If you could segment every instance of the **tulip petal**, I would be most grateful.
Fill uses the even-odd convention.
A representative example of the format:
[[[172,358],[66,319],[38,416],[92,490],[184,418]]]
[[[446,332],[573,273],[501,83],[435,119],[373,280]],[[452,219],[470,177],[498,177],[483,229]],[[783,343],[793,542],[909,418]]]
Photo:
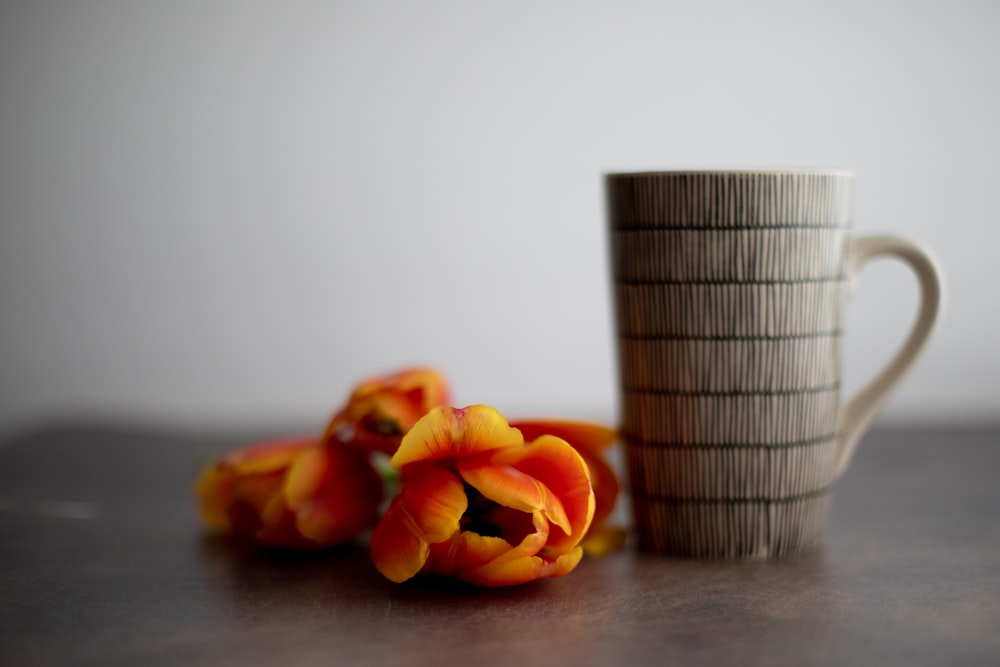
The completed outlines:
[[[397,449],[402,436],[402,428],[394,422],[383,422],[381,427],[377,426],[373,429],[370,420],[363,417],[359,418],[352,417],[348,408],[344,408],[333,417],[327,427],[323,437],[324,441],[333,444],[350,444],[372,452],[381,452],[391,456]],[[387,430],[387,432],[379,432],[379,428]]]
[[[437,466],[429,468],[421,475],[404,486],[399,496],[402,506],[407,510],[415,527],[428,542],[440,542],[446,540],[459,530],[459,521],[469,505],[462,482],[452,472]]]
[[[539,556],[528,556],[506,561],[494,561],[478,568],[459,573],[457,577],[471,584],[487,587],[506,586],[529,582],[541,578],[547,578],[565,575],[574,569],[582,559],[582,549],[578,547],[552,560],[547,560]]]
[[[429,553],[429,543],[412,529],[412,520],[405,516],[400,507],[394,501],[372,532],[370,543],[370,554],[377,569],[387,578],[397,583],[408,580],[419,572],[427,561]]]
[[[285,500],[292,507],[313,496],[329,476],[329,467],[325,449],[321,446],[316,446],[301,453],[287,472],[283,489]]]
[[[434,369],[417,367],[401,373],[399,377],[399,391],[407,396],[415,404],[419,404],[425,411],[435,406],[446,404],[450,402],[448,385],[443,375]]]
[[[550,534],[549,522],[541,511],[535,511],[531,516],[534,532],[523,531],[523,536],[519,543],[507,552],[498,556],[493,562],[502,563],[515,560],[539,553],[545,546]]]
[[[243,531],[244,526],[257,524],[268,500],[280,483],[281,477],[299,454],[315,444],[315,439],[308,437],[296,437],[287,439],[264,442],[231,452],[219,462],[203,471],[196,484],[196,494],[199,500],[203,520],[211,527],[222,532]],[[239,509],[233,510],[233,505],[240,505]],[[234,516],[239,517],[239,522],[234,522]]]
[[[540,557],[530,555],[526,555],[515,559],[502,562],[494,561],[483,566],[469,570],[457,573],[457,578],[475,585],[487,587],[509,586],[524,583],[535,580],[541,575],[544,563]]]
[[[280,470],[271,473],[240,476],[234,488],[233,501],[252,504],[262,514],[266,505],[280,489],[286,470]]]
[[[498,451],[491,456],[492,465],[499,467],[512,467],[542,484],[552,497],[558,499],[565,513],[563,522],[552,521],[562,530],[553,532],[547,537],[546,552],[556,555],[568,551],[577,545],[589,527],[593,517],[595,502],[586,464],[580,454],[565,441],[555,436],[543,436],[521,448],[512,448]]]
[[[375,567],[388,579],[397,583],[403,582],[417,574],[427,561],[430,549],[428,542],[412,529],[412,522],[400,511],[399,506],[393,503],[372,532],[369,549]]]
[[[388,578],[396,582],[408,579],[421,570],[429,556],[429,544],[446,541],[459,532],[459,520],[469,506],[463,484],[456,476],[443,467],[426,466],[419,475],[409,479],[373,531],[370,550],[377,568]]]
[[[526,441],[531,441],[545,434],[550,434],[564,439],[582,455],[588,466],[596,501],[593,525],[600,525],[613,511],[620,493],[619,477],[603,456],[603,451],[618,439],[617,431],[598,424],[557,420],[519,420],[510,422],[512,426],[522,431]]]
[[[463,531],[452,536],[451,540],[430,545],[430,554],[425,571],[432,574],[450,575],[477,568],[490,562],[510,551],[512,546],[503,538],[491,536],[483,536],[473,532]]]
[[[516,549],[528,553],[537,553],[544,545],[550,530],[550,524],[543,511],[526,512],[507,507],[499,507],[489,516],[489,521],[496,526],[502,538]]]
[[[416,367],[388,375],[364,381],[356,387],[351,396],[351,402],[372,397],[386,391],[392,391],[406,396],[413,404],[428,408],[448,402],[448,391],[447,384],[442,374],[430,368]]]
[[[615,430],[599,424],[594,423],[562,420],[512,420],[510,424],[521,431],[526,441],[532,441],[543,435],[554,435],[565,440],[581,453],[597,454],[617,440],[619,434]]]
[[[216,464],[207,468],[200,474],[196,483],[196,495],[199,501],[201,517],[213,529],[223,532],[231,531],[231,526],[226,509],[232,495],[236,479],[230,471],[220,464]]]
[[[449,391],[444,376],[433,369],[417,367],[396,373],[367,380],[356,386],[346,404],[332,417],[325,430],[324,440],[330,442],[351,443],[370,451],[379,451],[391,455],[396,451],[402,437],[430,408],[447,403]]]
[[[385,392],[371,398],[371,413],[369,417],[374,423],[374,429],[385,435],[402,437],[425,412],[421,411],[421,405],[408,399],[406,395],[390,392]]]
[[[406,435],[391,460],[393,466],[400,469],[405,465],[421,461],[431,461],[446,458],[459,458],[506,447],[517,447],[523,444],[521,433],[508,425],[506,419],[493,408],[483,405],[474,405],[461,409],[445,406],[435,407],[419,420]]]
[[[234,471],[241,475],[251,475],[269,473],[286,468],[292,463],[301,452],[316,444],[318,439],[310,436],[301,436],[257,444],[231,453],[223,460],[223,464],[232,467]]]
[[[446,542],[431,545],[429,558],[423,572],[450,575],[462,578],[462,573],[475,570],[492,563],[499,565],[534,555],[544,546],[549,531],[548,522],[540,511],[529,515],[519,511],[500,507],[490,518],[500,524],[504,536],[485,536],[465,529]],[[529,525],[526,529],[523,525],[526,519]]]
[[[583,548],[577,547],[562,555],[552,561],[545,561],[541,575],[542,578],[548,578],[562,576],[572,571],[578,565],[582,558],[583,554]]]
[[[313,436],[271,441],[234,451],[200,476],[196,490],[205,521],[215,528],[252,538],[260,543],[298,549],[317,549],[351,539],[374,522],[381,499],[381,481],[371,466],[365,453],[352,447],[329,448]]]
[[[571,532],[572,528],[562,503],[559,498],[537,479],[510,465],[498,465],[491,459],[477,457],[458,460],[458,468],[463,479],[486,497],[500,505],[525,512],[543,511],[547,519],[567,533]],[[528,447],[513,449],[520,456],[528,454]]]
[[[324,546],[302,536],[295,528],[295,514],[284,502],[280,493],[275,493],[264,508],[259,518],[260,522],[251,535],[260,543],[294,549],[311,550]]]
[[[295,512],[295,526],[302,536],[320,545],[327,546],[351,540],[375,521],[381,499],[381,480],[370,464],[366,454],[352,447],[333,445],[317,446],[303,453],[287,473],[283,493],[284,500]]]

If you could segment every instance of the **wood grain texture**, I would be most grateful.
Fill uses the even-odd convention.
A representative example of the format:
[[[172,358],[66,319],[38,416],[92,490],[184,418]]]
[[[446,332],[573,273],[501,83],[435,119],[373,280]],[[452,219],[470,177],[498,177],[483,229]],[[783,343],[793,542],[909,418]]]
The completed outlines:
[[[629,549],[600,560],[586,560],[568,576],[504,590],[480,590],[432,579],[394,585],[378,575],[362,546],[306,556],[268,554],[206,533],[197,518],[190,487],[200,464],[247,439],[243,437],[202,437],[134,428],[68,426],[27,433],[0,444],[0,665],[377,665],[417,667],[457,664],[534,666],[539,665],[828,665],[881,664],[986,666],[1000,664],[1000,520],[1000,425],[981,429],[877,430],[866,437],[848,474],[836,485],[828,528],[818,549],[772,561],[703,561],[658,556]]]

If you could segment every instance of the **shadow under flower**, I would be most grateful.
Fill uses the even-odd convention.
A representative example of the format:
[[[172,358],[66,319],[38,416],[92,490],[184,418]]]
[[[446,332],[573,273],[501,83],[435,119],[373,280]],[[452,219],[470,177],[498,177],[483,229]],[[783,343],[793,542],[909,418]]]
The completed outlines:
[[[362,540],[315,551],[299,551],[267,547],[235,536],[207,532],[200,536],[198,548],[204,562],[209,563],[213,571],[224,573],[232,600],[238,603],[257,604],[265,598],[270,606],[289,610],[307,600],[312,604],[326,599],[331,609],[347,599],[374,607],[396,605],[397,612],[409,607],[426,609],[438,605],[480,606],[493,600],[509,603],[545,595],[556,581],[541,580],[510,587],[483,588],[446,576],[420,575],[401,584],[392,582],[381,575],[372,562],[366,541]]]

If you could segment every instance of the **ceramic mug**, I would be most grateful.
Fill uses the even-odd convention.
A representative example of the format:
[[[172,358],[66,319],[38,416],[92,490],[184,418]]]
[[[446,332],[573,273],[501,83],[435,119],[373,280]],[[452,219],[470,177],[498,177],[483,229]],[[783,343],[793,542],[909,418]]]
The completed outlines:
[[[621,422],[635,522],[641,548],[662,553],[699,557],[768,558],[812,547],[821,540],[834,483],[846,468],[864,431],[894,387],[912,366],[932,335],[942,302],[941,274],[929,254],[914,242],[895,236],[850,236],[853,174],[845,170],[621,172],[606,178],[621,404]],[[918,317],[903,347],[879,374],[855,396],[841,403],[842,312],[850,284],[864,263],[879,255],[895,255],[915,270],[921,293]]]

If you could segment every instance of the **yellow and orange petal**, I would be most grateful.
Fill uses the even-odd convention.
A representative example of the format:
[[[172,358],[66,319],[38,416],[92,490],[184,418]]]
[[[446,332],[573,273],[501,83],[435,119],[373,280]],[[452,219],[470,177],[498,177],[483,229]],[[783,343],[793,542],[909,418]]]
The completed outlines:
[[[231,453],[200,476],[196,488],[203,518],[212,528],[250,538],[263,544],[296,549],[317,549],[348,541],[375,522],[382,494],[381,480],[362,451],[346,447],[328,447],[316,438],[300,437],[266,443],[245,448]]]
[[[493,458],[477,457],[458,461],[457,465],[461,477],[485,497],[501,506],[524,513],[541,512],[547,521],[555,525],[567,533],[573,530],[561,499],[539,480],[508,464],[495,464]]]
[[[488,564],[511,550],[511,544],[502,538],[494,536],[484,536],[474,532],[460,531],[446,541],[430,545],[429,556],[423,572],[430,574],[453,575],[459,578],[462,572],[471,571]]]
[[[350,540],[375,523],[382,496],[382,481],[362,451],[346,446],[320,446],[303,453],[289,470],[284,482],[282,500],[294,513],[296,531],[304,538],[318,545],[339,544]]]
[[[195,490],[199,503],[201,517],[212,528],[221,532],[227,532],[231,530],[227,509],[233,490],[235,479],[227,470],[217,463],[203,470],[196,481]]]
[[[447,541],[461,530],[459,522],[468,505],[462,481],[443,467],[429,466],[423,469],[421,474],[411,479],[405,484],[373,531],[370,543],[371,556],[376,566],[383,575],[395,582],[405,581],[420,572],[427,562],[431,544]]]
[[[370,450],[392,455],[404,434],[425,414],[433,407],[449,402],[449,389],[443,374],[429,368],[417,367],[363,381],[354,388],[346,405],[333,416],[327,426],[324,437],[327,441],[358,445]]]
[[[441,406],[435,407],[416,423],[403,439],[391,460],[392,465],[398,469],[417,462],[461,458],[501,448],[522,446],[525,440],[518,430],[510,427],[505,418],[493,408],[485,405],[474,405],[463,408]]]
[[[300,453],[317,444],[314,436],[301,435],[276,440],[268,441],[233,451],[224,458],[221,463],[240,475],[262,474],[286,469]]]
[[[462,573],[461,579],[471,584],[488,587],[510,586],[529,582],[538,579],[562,576],[572,571],[579,563],[582,557],[582,549],[578,547],[552,560],[546,560],[538,556],[530,556],[514,560],[489,564]]]
[[[384,376],[374,378],[361,382],[352,393],[350,402],[357,402],[382,396],[391,395],[405,400],[407,404],[415,407],[420,413],[413,422],[433,407],[449,403],[449,389],[443,374],[433,369],[424,367],[414,367]]]
[[[535,480],[560,501],[565,512],[565,523],[554,522],[562,530],[552,531],[545,547],[547,553],[558,555],[575,547],[587,532],[592,522],[595,511],[595,498],[587,466],[582,456],[565,441],[555,436],[543,435],[519,449],[500,450],[491,457],[492,464],[498,468],[512,468]]]
[[[196,482],[196,495],[200,502],[202,518],[212,527],[223,532],[234,531],[232,507],[238,504],[237,517],[244,520],[236,522],[242,525],[252,520],[247,516],[250,509],[255,515],[263,511],[269,499],[280,486],[282,477],[287,469],[302,452],[315,445],[315,438],[300,436],[261,443],[234,451],[203,471]]]
[[[592,527],[586,538],[585,548],[588,553],[600,555],[624,547],[625,533],[624,529],[605,526],[606,520],[613,512],[620,494],[620,483],[617,475],[604,456],[606,450],[619,439],[617,431],[598,424],[577,421],[536,419],[538,420],[513,420],[510,425],[519,429],[528,441],[545,434],[554,435],[568,442],[582,455],[588,467],[596,503]]]
[[[594,499],[586,464],[581,454],[559,437],[545,435],[529,443],[492,407],[476,405],[465,408],[436,407],[418,421],[403,439],[391,463],[402,471],[402,490],[372,534],[371,553],[378,569],[393,581],[403,581],[420,572],[450,575],[480,585],[508,585],[568,573],[579,562],[581,551],[578,546],[594,515]]]
[[[510,421],[510,425],[521,430],[526,440],[533,440],[542,435],[554,435],[567,441],[584,456],[591,455],[599,455],[618,439],[618,432],[606,426],[591,422],[555,419],[521,419]]]
[[[423,572],[449,575],[472,584],[487,586],[501,586],[522,583],[545,576],[557,576],[546,572],[553,571],[550,566],[555,560],[537,555],[544,545],[549,533],[549,525],[540,512],[535,512],[530,516],[534,531],[527,531],[519,543],[513,545],[506,539],[464,531],[454,536],[446,543],[431,545],[429,558]]]

